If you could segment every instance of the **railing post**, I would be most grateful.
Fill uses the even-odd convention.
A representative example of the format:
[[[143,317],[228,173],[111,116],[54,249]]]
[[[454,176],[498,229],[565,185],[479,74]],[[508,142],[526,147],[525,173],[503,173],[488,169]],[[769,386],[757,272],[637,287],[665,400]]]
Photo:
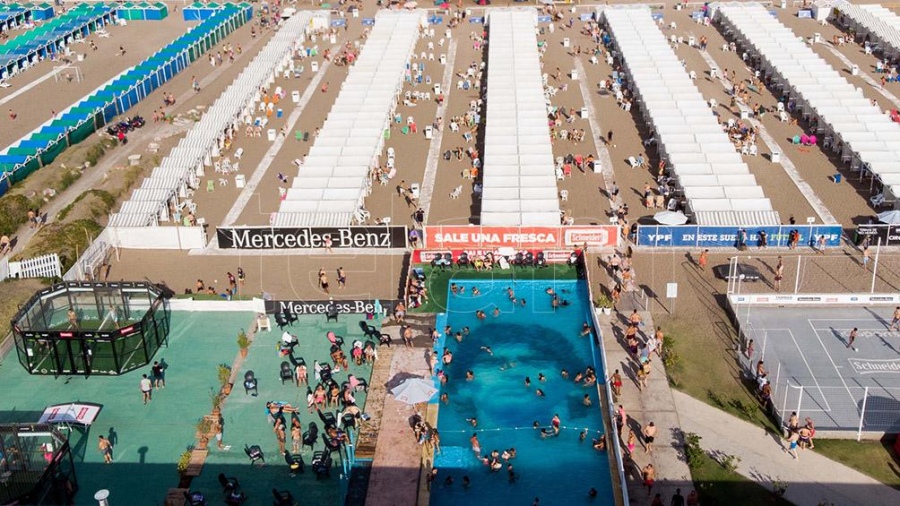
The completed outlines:
[[[857,441],[860,441],[862,429],[864,421],[864,417],[866,408],[868,392],[868,385],[864,389],[864,396],[861,408],[858,428],[857,435]]]

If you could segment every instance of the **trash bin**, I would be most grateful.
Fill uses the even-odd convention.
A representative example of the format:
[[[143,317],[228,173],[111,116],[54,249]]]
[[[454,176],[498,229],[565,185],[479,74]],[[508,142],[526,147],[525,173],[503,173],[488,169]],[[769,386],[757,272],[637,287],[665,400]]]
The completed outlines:
[[[855,76],[859,75],[859,67],[857,64],[853,64],[851,67],[851,75]]]
[[[283,110],[279,108],[276,113],[276,118],[282,118],[283,116]]]
[[[319,69],[319,64],[317,61],[313,61],[310,65],[312,73],[313,72],[317,72]]]
[[[836,184],[841,182],[842,178],[842,174],[838,173],[836,173],[832,175],[833,182],[836,183]]]
[[[773,150],[771,154],[771,162],[774,163],[780,163],[780,159],[781,155],[780,151],[774,150]]]

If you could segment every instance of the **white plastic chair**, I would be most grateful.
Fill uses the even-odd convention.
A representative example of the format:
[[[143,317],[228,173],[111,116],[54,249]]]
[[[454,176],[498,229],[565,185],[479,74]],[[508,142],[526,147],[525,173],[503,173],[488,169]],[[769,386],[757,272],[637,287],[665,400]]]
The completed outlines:
[[[640,166],[634,156],[629,156],[628,159],[628,163],[630,164],[631,168],[636,168]]]
[[[756,144],[752,144],[749,148],[749,152],[750,156],[757,156],[758,154],[758,148]]]
[[[235,158],[239,160],[241,159],[244,151],[243,148],[238,148],[235,153]]]
[[[561,189],[560,194],[561,201],[565,201],[564,202],[568,200],[568,190],[562,190]]]
[[[779,112],[779,117],[781,122],[788,122],[788,116],[786,112],[782,110],[782,111]]]
[[[457,199],[461,196],[462,190],[462,185],[458,185],[449,195],[451,199]]]

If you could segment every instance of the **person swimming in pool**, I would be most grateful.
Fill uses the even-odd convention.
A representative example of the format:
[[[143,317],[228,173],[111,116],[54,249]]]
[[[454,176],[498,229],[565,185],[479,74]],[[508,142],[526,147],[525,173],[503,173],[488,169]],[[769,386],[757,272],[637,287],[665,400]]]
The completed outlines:
[[[569,374],[567,370],[566,369],[562,369],[561,372],[561,376],[563,379],[567,379],[569,378]]]
[[[558,296],[554,295],[551,300],[551,305],[552,309],[556,310],[559,307],[560,303]]]
[[[540,382],[544,382],[546,381],[546,377],[541,373],[538,374],[538,379]]]
[[[526,376],[524,382],[526,387],[530,387],[531,383],[530,377]]]
[[[495,317],[495,318],[500,316],[500,312],[499,307],[496,307],[496,305],[492,313],[493,317]]]
[[[579,433],[579,441],[582,442],[586,439],[587,435],[587,429],[584,430]]]
[[[481,350],[489,354],[489,355],[493,355],[493,351],[492,351],[491,347],[487,346],[481,346]]]
[[[484,320],[486,319],[486,315],[485,312],[481,310],[477,310],[475,313],[476,317],[480,320]]]
[[[463,338],[463,336],[461,332],[457,331],[454,336],[457,341],[461,343]]]
[[[552,296],[555,295],[555,292],[552,287],[548,287],[545,291],[547,294]]]
[[[515,292],[514,291],[511,287],[507,287],[506,291],[507,293],[508,299],[514,303],[516,302]]]
[[[469,423],[474,427],[477,427],[478,421],[476,417],[472,417],[465,420]]]
[[[474,380],[474,372],[471,370],[467,370],[466,375],[466,379],[467,381],[471,381]]]
[[[477,296],[481,293],[478,287],[477,286],[473,286],[472,290],[472,294],[473,296]]]
[[[469,327],[468,326],[464,326],[462,329],[463,336],[466,337],[469,335],[470,331]]]
[[[591,327],[590,326],[586,321],[583,325],[580,335],[583,337],[590,335],[591,331]]]
[[[544,397],[545,395],[545,394],[542,389],[537,389],[536,391],[536,395],[539,397]]]
[[[592,440],[593,444],[592,445],[595,450],[602,451],[606,450],[606,434],[600,436],[600,438]]]

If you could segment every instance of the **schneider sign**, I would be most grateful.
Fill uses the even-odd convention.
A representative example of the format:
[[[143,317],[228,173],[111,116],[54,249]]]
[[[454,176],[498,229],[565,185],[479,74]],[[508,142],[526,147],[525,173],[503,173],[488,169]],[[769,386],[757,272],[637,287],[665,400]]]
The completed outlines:
[[[216,228],[219,247],[223,249],[306,249],[325,248],[327,239],[331,239],[331,247],[336,249],[357,248],[406,248],[407,230],[405,226],[376,227],[351,226],[347,227],[242,227]]]
[[[333,310],[340,314],[361,314],[386,312],[391,314],[399,300],[346,300],[338,301],[334,300],[322,301],[301,301],[297,300],[287,301],[281,301],[265,300],[266,314],[287,313],[299,315],[308,314],[327,314]]]

